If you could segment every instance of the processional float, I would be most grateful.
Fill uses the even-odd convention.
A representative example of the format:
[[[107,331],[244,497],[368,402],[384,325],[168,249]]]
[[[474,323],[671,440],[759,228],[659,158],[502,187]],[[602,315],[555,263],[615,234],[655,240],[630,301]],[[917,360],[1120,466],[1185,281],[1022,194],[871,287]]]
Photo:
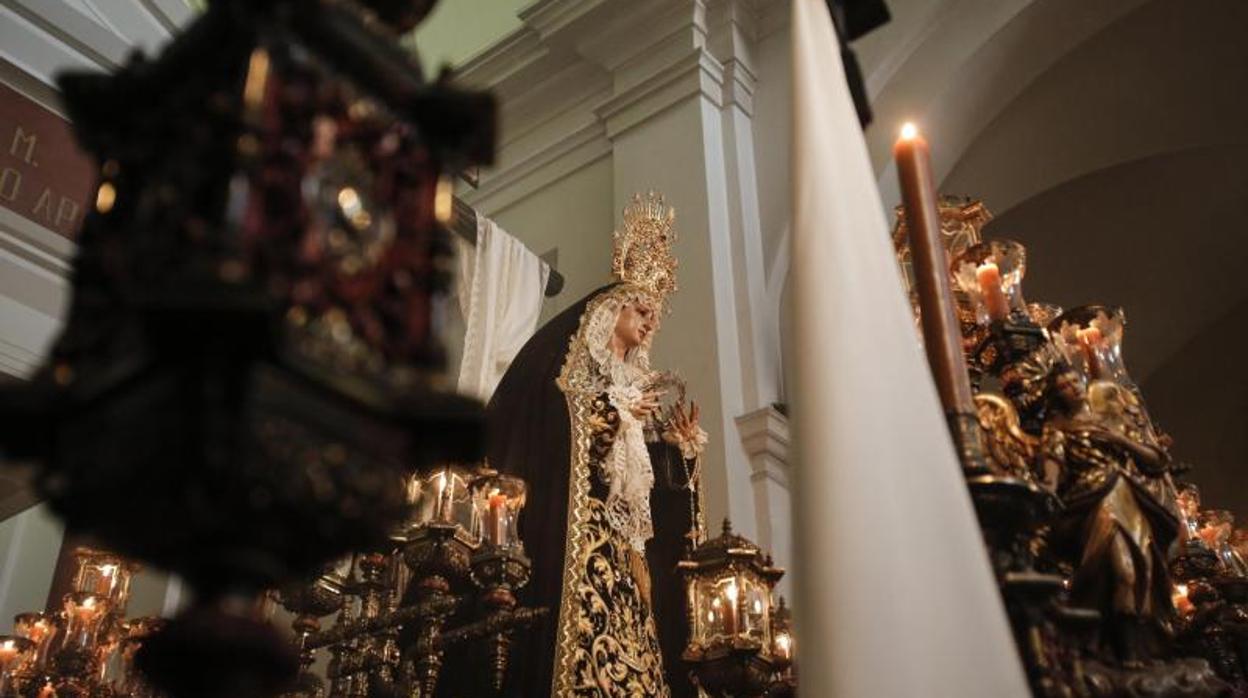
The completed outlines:
[[[1248,689],[1248,547],[1248,534],[1233,531],[1229,512],[1201,512],[1197,488],[1181,480],[1189,467],[1170,458],[1170,438],[1158,428],[1123,360],[1124,311],[1093,304],[1065,310],[1048,303],[1027,302],[1022,292],[1027,263],[1025,247],[1011,240],[982,240],[981,229],[992,217],[983,201],[936,196],[925,141],[908,127],[895,149],[904,193],[893,234],[899,262],[910,284],[916,317],[964,467],[968,485],[1034,694],[1054,698],[1239,695]]]

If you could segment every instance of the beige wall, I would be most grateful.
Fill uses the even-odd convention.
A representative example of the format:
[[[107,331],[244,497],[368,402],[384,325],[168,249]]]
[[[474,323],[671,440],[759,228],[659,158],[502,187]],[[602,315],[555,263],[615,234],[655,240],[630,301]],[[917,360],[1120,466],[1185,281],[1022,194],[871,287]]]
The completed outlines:
[[[493,219],[537,254],[545,255],[552,250],[557,250],[557,267],[565,278],[565,285],[560,294],[545,301],[540,323],[544,322],[591,291],[610,281],[611,238],[617,217],[612,205],[612,163],[610,157],[604,157],[547,185],[522,199],[490,214]]]
[[[13,616],[23,612],[44,611],[63,534],[63,526],[48,510],[47,505],[38,505],[0,523],[0,634],[11,632]]]

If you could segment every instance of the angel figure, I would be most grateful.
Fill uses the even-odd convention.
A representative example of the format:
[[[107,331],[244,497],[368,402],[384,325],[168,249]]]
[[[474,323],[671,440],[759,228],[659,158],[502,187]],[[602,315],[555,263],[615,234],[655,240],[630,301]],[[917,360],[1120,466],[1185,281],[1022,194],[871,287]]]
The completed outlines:
[[[1042,435],[1041,456],[1044,483],[1057,494],[1066,507],[1061,520],[1053,529],[1053,544],[1074,566],[1070,598],[1074,604],[1100,610],[1112,631],[1111,642],[1120,659],[1129,663],[1155,655],[1173,611],[1166,552],[1178,531],[1178,519],[1163,494],[1168,480],[1169,456],[1162,447],[1145,441],[1127,418],[1122,387],[1110,381],[1094,381],[1089,387],[1080,373],[1066,365],[1053,372],[1048,392],[1049,411]]]

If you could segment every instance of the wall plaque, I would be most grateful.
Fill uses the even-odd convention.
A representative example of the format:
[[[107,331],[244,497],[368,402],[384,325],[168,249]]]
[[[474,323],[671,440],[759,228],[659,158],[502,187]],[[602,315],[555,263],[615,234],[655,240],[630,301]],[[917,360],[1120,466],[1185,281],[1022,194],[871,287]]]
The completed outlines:
[[[72,239],[77,235],[95,184],[95,163],[79,150],[67,121],[6,85],[0,83],[0,205],[62,236]]]

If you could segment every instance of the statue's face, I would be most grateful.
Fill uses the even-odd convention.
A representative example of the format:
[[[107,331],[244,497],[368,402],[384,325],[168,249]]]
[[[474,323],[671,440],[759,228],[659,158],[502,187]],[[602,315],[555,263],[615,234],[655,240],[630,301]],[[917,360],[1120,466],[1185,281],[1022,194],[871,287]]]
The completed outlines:
[[[623,305],[618,316],[614,334],[617,341],[627,351],[645,344],[655,330],[655,313],[653,308],[648,304],[641,301],[631,301]]]
[[[1086,399],[1087,395],[1083,380],[1079,375],[1072,371],[1065,371],[1056,376],[1055,387],[1058,393],[1070,409],[1074,409]]]

